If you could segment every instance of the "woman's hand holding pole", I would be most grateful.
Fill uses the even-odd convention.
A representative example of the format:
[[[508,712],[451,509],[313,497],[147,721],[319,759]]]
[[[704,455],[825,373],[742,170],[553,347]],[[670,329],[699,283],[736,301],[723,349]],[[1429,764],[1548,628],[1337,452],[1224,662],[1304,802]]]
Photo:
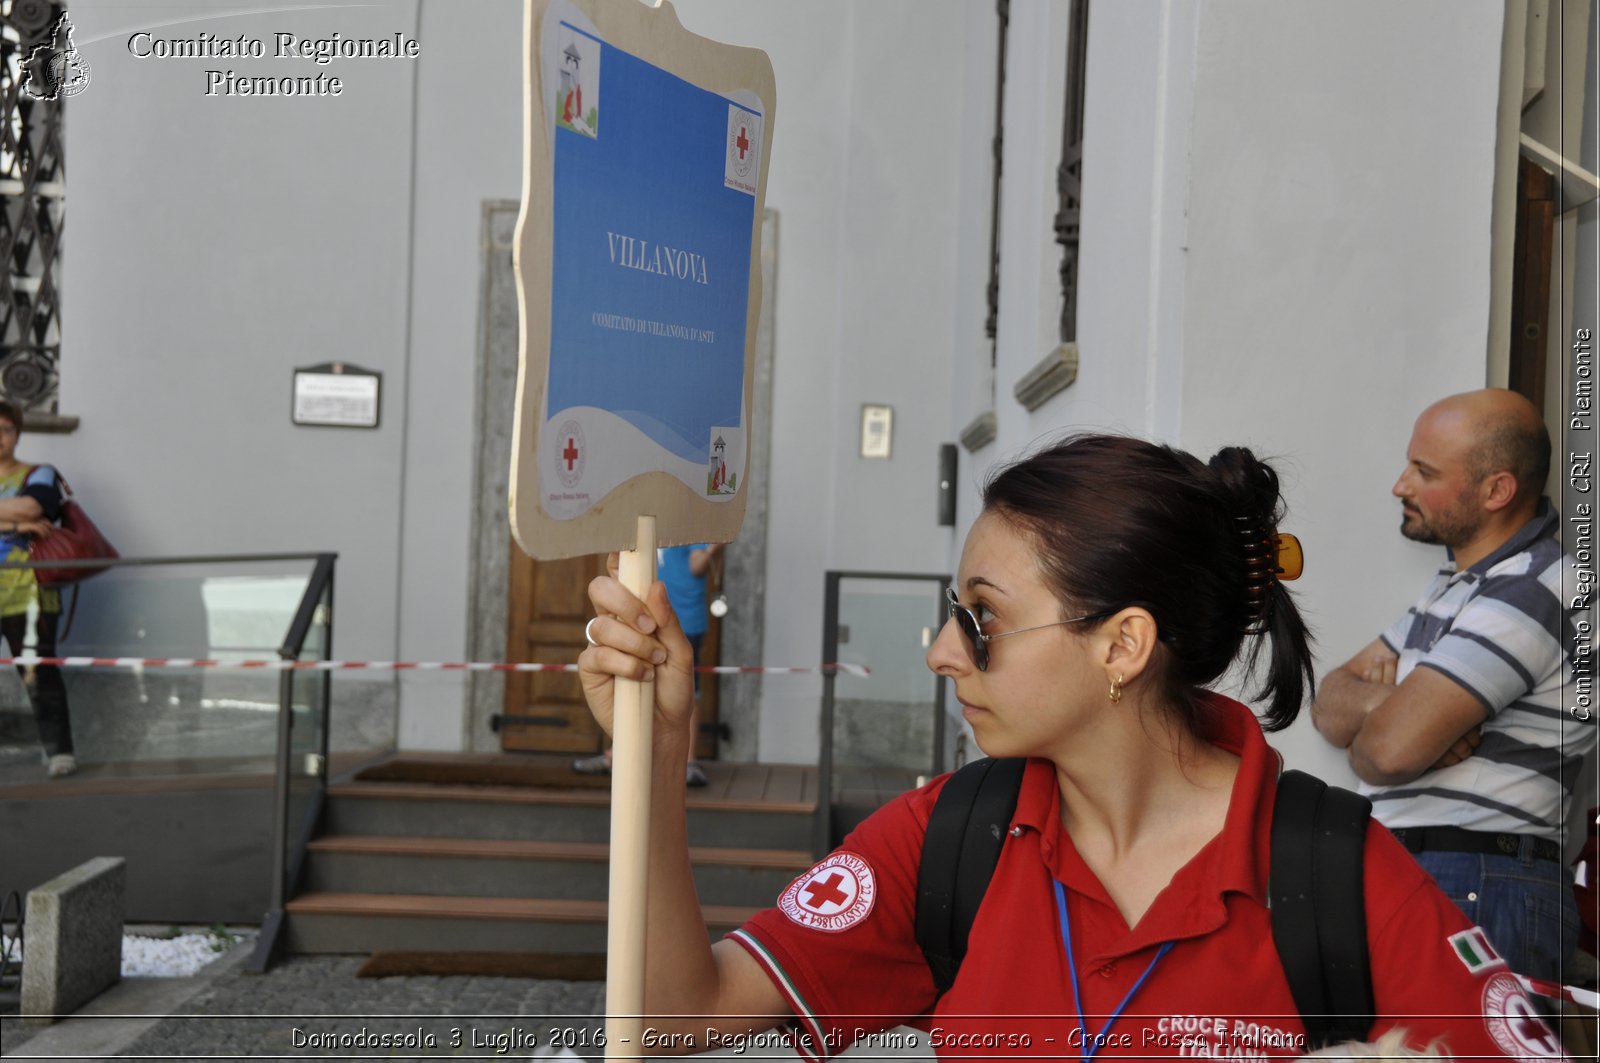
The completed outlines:
[[[708,1027],[741,1032],[773,1027],[791,1014],[782,996],[745,950],[727,941],[711,947],[694,884],[688,849],[684,775],[694,736],[690,732],[694,712],[693,651],[672,609],[663,583],[651,582],[640,595],[629,588],[627,565],[591,582],[589,592],[598,617],[587,628],[591,644],[577,659],[584,693],[598,722],[613,738],[613,800],[631,783],[648,791],[648,917],[644,925],[647,1002],[636,1010],[650,1015],[652,1028],[695,1034],[695,1039],[678,1042],[678,1051],[698,1051]],[[641,683],[649,698],[636,724],[649,757],[641,766],[625,761],[629,708],[627,683]],[[611,1044],[608,1022],[608,1057],[636,1055],[638,1046]],[[609,966],[618,960],[614,952],[608,956],[608,1010],[615,1022]],[[613,818],[613,859],[620,855]],[[612,897],[612,919],[618,914],[617,897]]]

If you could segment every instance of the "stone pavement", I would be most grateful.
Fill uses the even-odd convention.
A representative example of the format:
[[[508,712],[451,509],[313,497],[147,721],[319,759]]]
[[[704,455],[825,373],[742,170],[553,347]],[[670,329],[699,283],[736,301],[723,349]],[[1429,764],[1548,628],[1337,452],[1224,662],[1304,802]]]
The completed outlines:
[[[552,1033],[585,1056],[600,1057],[596,1039],[603,1026],[604,983],[485,977],[355,977],[365,956],[293,956],[261,976],[243,969],[250,946],[242,946],[189,979],[127,978],[71,1017],[49,1026],[22,1023],[15,1015],[0,1016],[0,1054],[6,1059],[242,1059],[257,1060],[322,1058],[524,1058],[548,1052]]]
[[[527,1059],[555,1055],[576,1063],[576,1055],[598,1061],[605,1054],[597,1039],[603,1029],[604,983],[492,977],[436,976],[357,978],[364,956],[295,956],[259,976],[243,969],[252,945],[246,942],[190,978],[126,978],[72,1016],[47,1027],[21,1023],[14,1014],[0,1015],[0,1055],[6,1059],[303,1060],[310,1058],[426,1059],[430,1058]],[[871,1047],[860,1046],[842,1055],[859,1059],[932,1059],[921,1034],[901,1028]],[[725,1049],[709,1054],[746,1060],[797,1060],[792,1048],[763,1044],[740,1051]]]

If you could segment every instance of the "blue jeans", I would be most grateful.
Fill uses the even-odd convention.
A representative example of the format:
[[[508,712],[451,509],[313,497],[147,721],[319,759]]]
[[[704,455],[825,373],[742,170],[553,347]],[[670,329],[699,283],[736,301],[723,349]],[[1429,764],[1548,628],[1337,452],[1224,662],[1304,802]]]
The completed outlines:
[[[1554,982],[1561,982],[1563,965],[1579,939],[1579,922],[1570,869],[1554,861],[1533,859],[1530,839],[1524,838],[1522,852],[1516,856],[1432,851],[1415,854],[1417,860],[1465,915],[1485,932],[1490,942],[1515,972]]]

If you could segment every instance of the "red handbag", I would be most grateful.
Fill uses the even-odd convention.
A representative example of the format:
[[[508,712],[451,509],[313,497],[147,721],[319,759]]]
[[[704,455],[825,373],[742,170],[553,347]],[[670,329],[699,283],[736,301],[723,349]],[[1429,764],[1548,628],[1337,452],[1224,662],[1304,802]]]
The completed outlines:
[[[57,526],[49,535],[34,539],[30,547],[30,560],[35,562],[52,561],[70,561],[119,558],[119,553],[100,531],[86,512],[73,498],[70,487],[58,473],[63,495],[63,503],[57,519]],[[108,566],[83,566],[59,568],[37,567],[32,571],[41,586],[59,586],[77,582],[104,571]]]

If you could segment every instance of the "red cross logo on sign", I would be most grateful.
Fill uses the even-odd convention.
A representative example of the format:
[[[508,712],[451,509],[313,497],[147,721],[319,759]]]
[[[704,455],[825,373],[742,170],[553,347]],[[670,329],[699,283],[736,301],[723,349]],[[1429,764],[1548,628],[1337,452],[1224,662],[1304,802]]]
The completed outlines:
[[[762,138],[762,115],[742,106],[730,103],[728,111],[724,181],[724,185],[752,195],[757,193],[758,169]]]
[[[832,933],[846,930],[862,922],[871,911],[876,895],[875,875],[867,862],[855,854],[842,851],[833,854],[794,881],[779,898],[778,907],[792,922],[805,927]]]
[[[576,420],[568,420],[561,424],[555,436],[549,439],[555,458],[555,470],[559,479],[564,486],[570,488],[576,486],[583,477],[586,447],[582,428]]]

